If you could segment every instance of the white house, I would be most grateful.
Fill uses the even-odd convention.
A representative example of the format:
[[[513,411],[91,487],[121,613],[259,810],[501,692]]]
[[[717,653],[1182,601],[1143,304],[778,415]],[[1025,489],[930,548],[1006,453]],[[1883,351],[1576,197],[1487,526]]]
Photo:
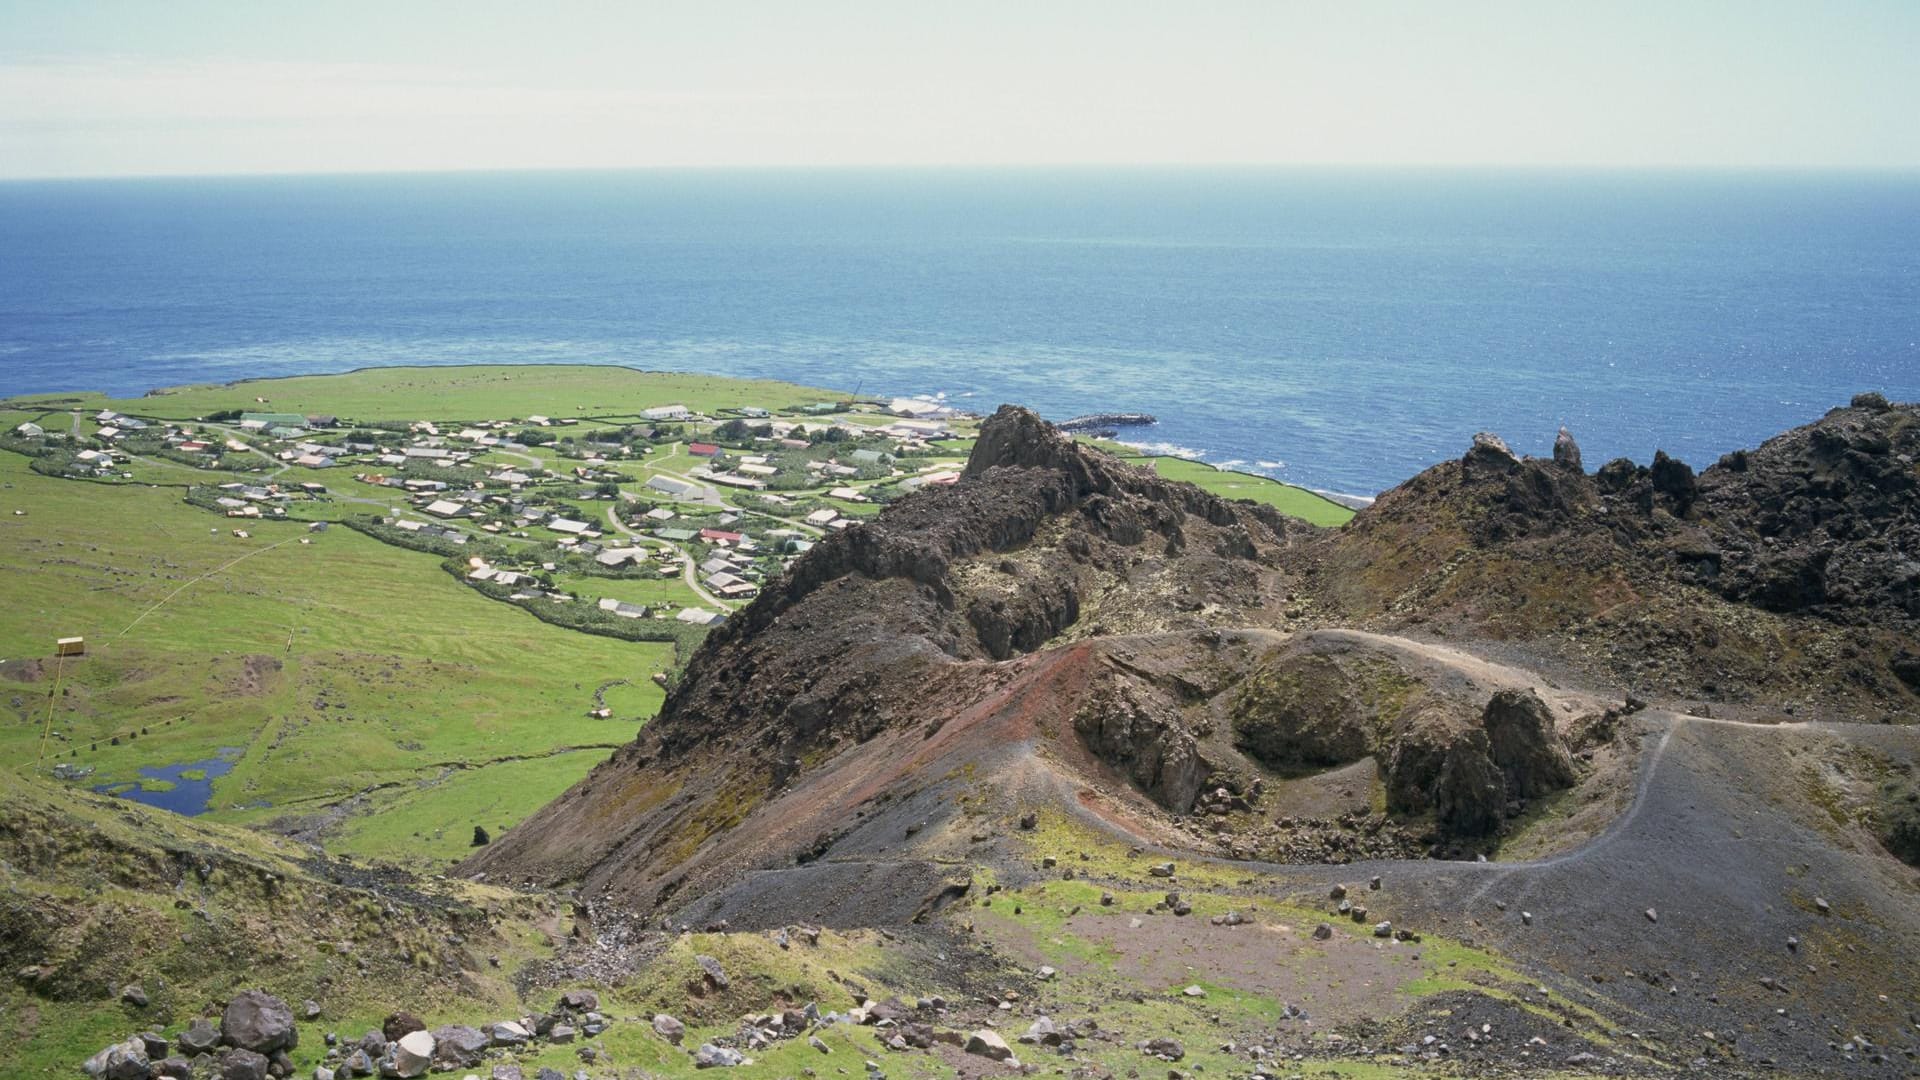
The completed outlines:
[[[644,419],[652,421],[673,420],[685,420],[692,414],[686,406],[677,404],[651,408],[642,411],[641,415]]]

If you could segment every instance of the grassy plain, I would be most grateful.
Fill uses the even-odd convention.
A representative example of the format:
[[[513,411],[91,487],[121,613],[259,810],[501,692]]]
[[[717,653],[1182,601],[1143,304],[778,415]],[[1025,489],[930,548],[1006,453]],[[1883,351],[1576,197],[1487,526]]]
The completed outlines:
[[[358,420],[522,419],[533,414],[559,419],[593,416],[632,416],[646,408],[674,404],[709,413],[745,405],[774,409],[845,399],[836,392],[781,382],[638,370],[624,367],[572,364],[523,366],[461,365],[365,369],[342,375],[301,376],[171,388],[139,398],[113,399],[90,393],[33,395],[15,402],[25,407],[37,402],[49,408],[115,409],[133,415],[185,420],[225,410],[320,413]]]
[[[1089,440],[1103,449],[1133,463],[1150,466],[1167,479],[1189,483],[1224,498],[1249,500],[1270,505],[1284,514],[1326,527],[1337,527],[1352,519],[1355,511],[1307,489],[1261,476],[1220,469],[1205,463],[1171,456],[1149,455],[1119,443],[1106,440]]]
[[[46,742],[48,760],[96,769],[89,783],[136,780],[138,767],[204,760],[231,746],[244,750],[232,773],[213,782],[212,819],[300,814],[357,795],[398,835],[446,829],[468,783],[418,787],[452,768],[476,778],[497,764],[584,746],[596,751],[559,755],[539,772],[501,775],[516,791],[509,801],[522,815],[572,783],[633,730],[587,717],[593,689],[603,681],[632,678],[655,707],[660,693],[648,677],[672,662],[670,645],[626,642],[563,630],[480,596],[443,573],[433,556],[394,548],[344,528],[310,537],[299,524],[254,522],[245,541],[231,536],[227,521],[182,503],[177,489],[101,485],[38,476],[17,455],[0,455],[0,588],[11,601],[0,628],[1,767],[32,768]],[[86,636],[88,656],[59,663],[48,659],[54,637]],[[394,847],[389,857],[440,859],[438,845]]]

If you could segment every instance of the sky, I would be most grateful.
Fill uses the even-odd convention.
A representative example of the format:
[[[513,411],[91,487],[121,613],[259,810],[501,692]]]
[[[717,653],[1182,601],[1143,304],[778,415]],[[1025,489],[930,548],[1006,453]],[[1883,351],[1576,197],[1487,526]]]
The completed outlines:
[[[607,167],[1162,164],[1918,169],[1920,158],[1920,0],[1684,0],[1368,2],[1053,0],[930,2],[887,0],[567,2],[283,0],[0,0],[0,178]]]

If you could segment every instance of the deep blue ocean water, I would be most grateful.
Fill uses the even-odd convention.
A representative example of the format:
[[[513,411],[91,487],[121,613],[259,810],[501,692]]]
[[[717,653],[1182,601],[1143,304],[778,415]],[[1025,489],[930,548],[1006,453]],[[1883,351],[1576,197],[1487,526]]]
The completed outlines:
[[[70,388],[136,394],[160,385],[407,363],[582,361],[788,379],[881,394],[943,392],[964,408],[1019,401],[1056,418],[1092,410],[1143,410],[1162,418],[1139,439],[1326,490],[1373,493],[1465,448],[1475,430],[1496,430],[1523,452],[1544,453],[1562,423],[1582,441],[1589,464],[1664,449],[1698,465],[1820,414],[1863,388],[1920,399],[1920,175],[1579,173],[1078,169],[1074,170],[638,172],[0,183],[0,395]]]

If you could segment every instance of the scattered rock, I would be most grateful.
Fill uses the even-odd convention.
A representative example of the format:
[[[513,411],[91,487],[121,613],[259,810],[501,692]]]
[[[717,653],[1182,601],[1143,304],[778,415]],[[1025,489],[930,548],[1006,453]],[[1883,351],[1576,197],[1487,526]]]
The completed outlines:
[[[176,1040],[181,1053],[189,1057],[193,1057],[209,1053],[220,1043],[220,1032],[205,1018],[195,1018]]]
[[[269,1080],[271,1064],[266,1056],[251,1050],[239,1047],[233,1047],[226,1050],[220,1057],[220,1077],[224,1080]],[[400,1076],[418,1076],[420,1073],[401,1073]]]
[[[730,988],[731,983],[724,969],[718,961],[711,956],[700,954],[695,956],[695,960],[703,972],[705,979],[718,989],[725,990]]]
[[[123,1003],[139,1008],[146,1008],[149,1003],[149,998],[143,987],[138,984],[132,984],[125,987],[121,992],[120,999]]]
[[[1161,1037],[1148,1040],[1141,1045],[1141,1050],[1148,1055],[1167,1062],[1180,1061],[1184,1056],[1184,1048],[1179,1041],[1169,1038]]]
[[[589,990],[573,990],[563,994],[559,1000],[558,1007],[563,1010],[579,1013],[599,1010],[600,1001],[596,992]]]
[[[1151,876],[1162,878],[1170,878],[1174,876],[1176,869],[1175,862],[1164,862],[1149,867],[1149,872]]]
[[[389,1062],[396,1077],[409,1078],[424,1076],[432,1064],[436,1047],[434,1036],[422,1028],[404,1033],[401,1037],[390,1042],[383,1069]]]
[[[1034,1022],[1020,1038],[1020,1042],[1031,1045],[1059,1046],[1064,1039],[1064,1035],[1049,1017],[1041,1016]]]
[[[517,1021],[501,1021],[490,1026],[486,1030],[492,1046],[501,1047],[516,1047],[526,1045],[531,1040],[531,1033],[526,1026]]]
[[[816,1036],[808,1036],[808,1045],[820,1053],[827,1054],[831,1053],[830,1047],[822,1040]]]
[[[655,1015],[652,1020],[652,1027],[655,1032],[670,1043],[676,1046],[680,1045],[685,1035],[685,1026],[683,1022],[672,1016],[664,1013]]]
[[[1649,906],[1644,912],[1645,918],[1651,923],[1657,924],[1659,920],[1657,910]]]
[[[237,995],[228,1003],[221,1022],[221,1040],[230,1045],[261,1054],[269,1054],[277,1050],[289,1050],[297,1045],[298,1037],[291,1008],[282,1000],[259,990],[246,990]]]
[[[1323,922],[1317,925],[1312,932],[1312,937],[1316,940],[1328,940],[1332,935],[1332,928],[1330,924]]]
[[[478,1067],[490,1040],[477,1029],[462,1025],[445,1025],[430,1032],[433,1040],[432,1061],[436,1071]]]
[[[425,1023],[409,1012],[399,1011],[386,1017],[382,1024],[381,1033],[387,1043],[395,1042],[410,1032],[425,1031]]]
[[[134,1038],[104,1048],[82,1065],[83,1071],[95,1080],[148,1080],[150,1073],[150,1063],[142,1040]]]
[[[963,1048],[965,1052],[997,1061],[1010,1061],[1013,1057],[1012,1050],[1000,1035],[990,1029],[979,1029],[968,1036]]]
[[[1380,938],[1387,938],[1391,936],[1393,932],[1392,922],[1388,921],[1382,921],[1373,926],[1373,936]]]

